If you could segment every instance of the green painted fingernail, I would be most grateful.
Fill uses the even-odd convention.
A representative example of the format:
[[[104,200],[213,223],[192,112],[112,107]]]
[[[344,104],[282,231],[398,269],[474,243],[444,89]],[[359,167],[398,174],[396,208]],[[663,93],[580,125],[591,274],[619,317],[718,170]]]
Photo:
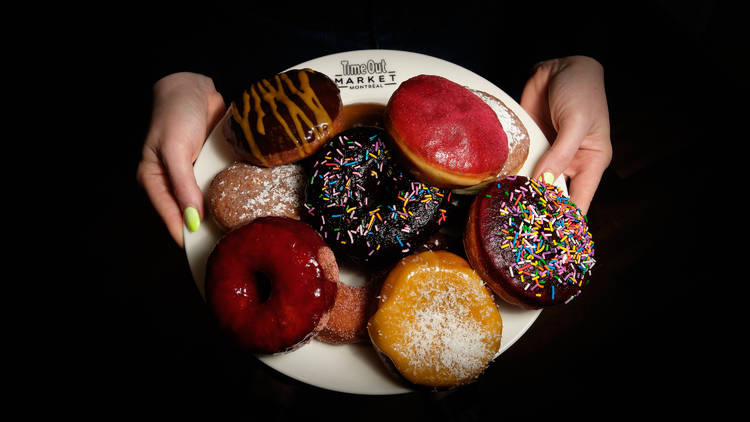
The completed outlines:
[[[555,179],[553,174],[550,172],[548,171],[543,173],[543,179],[545,183],[549,184],[553,184]]]
[[[185,208],[184,215],[185,224],[190,231],[193,232],[197,231],[200,225],[200,218],[197,209],[191,206],[187,206],[189,207]]]

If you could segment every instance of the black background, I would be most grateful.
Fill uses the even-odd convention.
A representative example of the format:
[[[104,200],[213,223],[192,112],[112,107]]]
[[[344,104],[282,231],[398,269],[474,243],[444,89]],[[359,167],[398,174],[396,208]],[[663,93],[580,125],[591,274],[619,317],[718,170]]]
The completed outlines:
[[[733,11],[709,1],[606,4],[595,3],[473,6],[469,1],[447,10],[445,5],[363,2],[300,6],[292,3],[260,8],[256,6],[178,5],[165,10],[118,8],[96,12],[76,38],[89,65],[74,69],[94,118],[92,135],[80,140],[81,151],[96,152],[73,167],[67,198],[80,212],[81,251],[72,265],[85,303],[75,308],[77,337],[65,337],[60,346],[78,358],[62,364],[66,370],[54,392],[74,411],[111,413],[239,413],[246,419],[286,420],[313,416],[350,417],[356,420],[409,419],[485,420],[556,413],[574,417],[653,414],[665,416],[696,411],[718,392],[702,378],[715,372],[715,358],[706,345],[716,324],[702,303],[711,301],[696,288],[705,285],[710,267],[696,260],[695,237],[703,239],[698,207],[706,197],[716,146],[730,138],[718,121],[733,108],[726,100],[741,84],[747,68],[736,59],[747,52],[747,36],[732,23]],[[249,82],[321,55],[363,48],[399,49],[423,53],[451,61],[485,77],[518,100],[532,64],[545,59],[576,54],[590,55],[603,63],[610,110],[614,156],[588,214],[598,259],[591,287],[569,305],[546,310],[519,341],[503,354],[476,383],[447,395],[417,393],[397,396],[371,397],[338,393],[307,386],[280,374],[238,351],[217,329],[194,284],[183,251],[175,245],[134,177],[150,117],[151,89],[157,79],[174,71],[195,71],[211,76],[227,102]]]

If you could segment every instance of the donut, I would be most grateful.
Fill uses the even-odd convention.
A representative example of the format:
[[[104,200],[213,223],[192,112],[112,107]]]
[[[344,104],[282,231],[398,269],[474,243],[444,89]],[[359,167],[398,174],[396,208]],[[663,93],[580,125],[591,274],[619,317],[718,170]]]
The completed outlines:
[[[325,325],[315,339],[330,344],[349,344],[363,342],[369,340],[366,327],[370,314],[370,306],[376,294],[372,284],[357,286],[339,282],[336,299]]]
[[[585,219],[581,212],[558,187],[522,176],[510,176],[485,187],[475,198],[470,209],[463,240],[468,261],[487,284],[499,297],[522,308],[537,309],[568,302],[579,295],[588,281],[595,262],[593,240]]]
[[[483,373],[499,351],[502,334],[502,319],[492,294],[466,260],[455,254],[445,251],[426,251],[403,258],[389,273],[379,293],[377,310],[369,320],[367,328],[372,344],[387,366],[408,384],[436,389],[449,389],[470,383]]]
[[[307,221],[321,233],[337,256],[358,263],[392,263],[407,255],[439,229],[447,217],[450,194],[448,190],[426,185],[415,179],[392,158],[390,146],[392,142],[383,128],[361,126],[349,129],[335,136],[314,158],[314,162],[308,171],[311,175],[305,204]]]
[[[463,188],[473,186],[495,177],[502,171],[509,153],[507,136],[495,112],[485,101],[467,88],[443,77],[432,75],[419,75],[404,81],[390,97],[386,107],[385,127],[397,145],[400,158],[415,176],[426,183],[446,188]]]
[[[279,216],[300,219],[305,193],[305,177],[303,168],[298,164],[288,164],[271,167],[261,167],[241,161],[235,161],[221,171],[215,176],[206,192],[206,200],[210,214],[224,232],[263,216]]]
[[[223,235],[210,253],[206,269],[206,298],[220,328],[234,340],[243,351],[259,354],[274,354],[292,351],[314,338],[323,327],[336,297],[338,278],[338,268],[334,255],[318,233],[304,222],[283,217],[260,217]]]
[[[269,167],[298,161],[312,155],[334,134],[341,130],[343,105],[337,85],[327,76],[311,69],[294,69],[257,82],[243,92],[240,99],[231,103],[232,118],[230,123],[231,133],[227,138],[241,159],[256,165]]]
[[[486,103],[494,111],[500,122],[507,137],[508,147],[508,156],[500,172],[492,179],[483,183],[478,184],[474,193],[484,186],[484,184],[493,180],[515,175],[521,170],[529,154],[530,142],[530,138],[524,124],[516,114],[504,103],[496,97],[481,90],[471,89],[471,91]]]

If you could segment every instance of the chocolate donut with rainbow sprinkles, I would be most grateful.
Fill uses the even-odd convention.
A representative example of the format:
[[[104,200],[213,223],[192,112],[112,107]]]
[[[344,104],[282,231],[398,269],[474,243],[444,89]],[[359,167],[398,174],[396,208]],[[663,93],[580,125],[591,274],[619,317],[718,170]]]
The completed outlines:
[[[377,127],[359,126],[345,131],[337,135],[319,151],[309,171],[311,176],[307,189],[306,205],[306,220],[321,233],[338,257],[345,257],[356,263],[378,263],[393,262],[413,252],[433,234],[438,231],[447,218],[451,195],[449,190],[427,185],[416,179],[393,159],[391,151],[393,141],[385,130]]]
[[[524,308],[536,309],[568,302],[579,295],[588,283],[595,260],[594,243],[585,218],[579,208],[574,205],[559,187],[522,176],[507,177],[487,186],[475,198],[471,206],[464,236],[464,246],[468,260],[487,285],[501,298],[508,302]]]

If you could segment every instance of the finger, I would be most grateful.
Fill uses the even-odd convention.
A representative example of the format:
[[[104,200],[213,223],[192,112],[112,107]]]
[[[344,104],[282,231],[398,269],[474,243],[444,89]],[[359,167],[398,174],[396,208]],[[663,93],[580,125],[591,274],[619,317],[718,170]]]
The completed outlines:
[[[522,92],[520,104],[525,111],[529,114],[548,139],[553,139],[554,131],[551,120],[549,105],[549,94],[548,92],[549,82],[553,68],[544,61],[536,66],[536,70],[526,83]]]
[[[583,140],[588,133],[590,126],[590,122],[583,116],[578,115],[567,119],[561,122],[559,131],[555,140],[549,149],[545,152],[537,163],[532,174],[534,178],[543,177],[549,184],[550,178],[553,180],[560,176],[569,165],[575,156]]]
[[[209,135],[211,130],[213,129],[223,116],[226,110],[226,106],[222,95],[215,91],[208,97],[208,112],[207,121],[208,123],[206,132],[204,138],[207,138]]]
[[[600,176],[592,173],[589,178],[584,174],[582,173],[573,178],[570,179],[570,185],[569,189],[570,197],[570,201],[580,209],[583,215],[586,215],[594,194],[599,183]]]
[[[173,137],[174,140],[164,142],[161,153],[167,176],[171,183],[172,192],[186,225],[190,231],[196,231],[203,219],[203,197],[194,174],[193,163],[196,158],[193,146],[195,142],[203,143],[205,129],[198,131],[182,126],[178,132],[169,132],[164,136]],[[185,137],[195,138],[191,140],[181,140]]]
[[[583,214],[586,215],[595,193],[601,180],[604,169],[599,166],[591,166],[585,168],[570,179],[569,194],[571,202],[580,208]]]
[[[183,245],[183,232],[185,227],[192,231],[198,230],[203,214],[203,198],[193,172],[193,165],[199,154],[203,144],[213,127],[223,115],[225,106],[222,96],[216,91],[210,78],[190,73],[179,73],[163,78],[154,85],[154,107],[152,113],[152,125],[147,136],[143,159],[138,171],[138,177],[148,194],[152,202],[178,244]]]
[[[580,151],[571,165],[570,195],[571,201],[583,208],[582,209],[585,215],[588,211],[589,206],[597,190],[603,174],[611,162],[612,152],[611,145],[607,142],[601,141],[598,149],[589,149]]]
[[[183,246],[183,218],[180,209],[171,192],[170,184],[161,166],[156,159],[151,160],[145,159],[139,165],[137,171],[137,176],[138,182],[142,185],[157,213],[161,218],[176,243],[181,247]]]
[[[194,173],[193,164],[197,158],[206,139],[217,122],[223,115],[225,108],[222,96],[217,91],[208,91],[205,97],[190,98],[194,103],[184,100],[180,108],[186,112],[170,114],[164,118],[164,127],[163,138],[157,144],[161,145],[160,157],[166,170],[166,174],[171,182],[171,188],[183,218],[186,227],[191,231],[197,230],[204,216],[202,192],[198,186]]]

